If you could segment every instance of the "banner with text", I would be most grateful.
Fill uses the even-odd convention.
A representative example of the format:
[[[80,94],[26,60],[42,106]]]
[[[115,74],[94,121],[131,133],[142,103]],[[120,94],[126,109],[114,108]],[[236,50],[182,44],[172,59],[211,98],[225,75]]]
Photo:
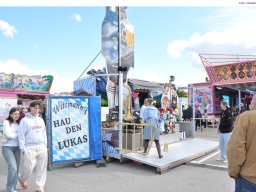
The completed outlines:
[[[90,159],[89,134],[89,98],[85,97],[50,97],[50,107],[51,141],[51,159],[53,163],[68,161],[81,160]]]

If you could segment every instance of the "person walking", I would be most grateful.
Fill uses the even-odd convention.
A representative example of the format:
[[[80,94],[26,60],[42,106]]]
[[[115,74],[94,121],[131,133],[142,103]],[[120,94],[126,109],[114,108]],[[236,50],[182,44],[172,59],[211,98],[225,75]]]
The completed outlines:
[[[47,169],[47,139],[45,123],[41,117],[39,117],[40,105],[40,101],[34,101],[29,105],[30,111],[20,122],[19,126],[18,135],[19,143],[21,151],[21,160],[22,164],[19,176],[19,181],[23,189],[27,189],[28,187],[27,181],[30,177],[32,172],[35,167],[35,176],[36,192],[45,192],[44,187],[46,181]]]
[[[235,192],[244,192],[242,191],[251,192],[256,192],[256,163],[255,159],[256,155],[256,138],[255,140],[256,131],[255,127],[256,123],[256,94],[254,94],[251,103],[251,111],[247,111],[237,116],[235,126],[231,137],[228,143],[227,147],[228,169],[228,173],[230,177],[235,179]]]
[[[155,142],[158,153],[159,158],[161,158],[164,156],[162,155],[161,154],[161,148],[159,140],[160,136],[160,130],[156,128],[159,126],[160,114],[160,113],[157,108],[153,106],[153,104],[154,100],[151,98],[149,98],[145,101],[147,101],[147,105],[144,110],[143,114],[143,118],[146,124],[151,124],[156,126],[157,127],[149,126],[145,126],[144,129],[144,153],[146,153],[148,148],[149,140],[153,139]],[[155,132],[156,130],[156,134]]]
[[[9,110],[9,115],[7,119],[3,121],[3,133],[7,138],[7,142],[3,143],[2,146],[2,153],[6,162],[8,166],[8,172],[6,190],[8,192],[16,192],[16,187],[17,183],[18,173],[20,158],[20,151],[18,143],[18,126],[19,122],[20,112],[18,108],[11,108],[10,112]]]
[[[225,163],[227,163],[226,151],[227,149],[227,144],[230,138],[232,130],[232,123],[233,125],[232,118],[232,113],[230,109],[227,105],[227,102],[223,101],[221,101],[220,104],[220,108],[222,109],[222,113],[220,118],[219,131],[219,145],[220,149],[221,157],[220,159],[217,159],[217,161],[221,161]]]

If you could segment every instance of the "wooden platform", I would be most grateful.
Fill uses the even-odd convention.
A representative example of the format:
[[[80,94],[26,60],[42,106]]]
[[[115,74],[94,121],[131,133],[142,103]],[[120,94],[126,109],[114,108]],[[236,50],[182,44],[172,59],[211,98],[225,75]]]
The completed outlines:
[[[157,173],[161,174],[172,168],[180,165],[195,159],[198,158],[218,149],[219,145],[219,143],[215,141],[206,140],[202,139],[194,138],[193,139],[189,139],[183,140],[179,142],[170,144],[168,146],[168,152],[163,152],[163,145],[162,147],[161,145],[163,158],[161,159],[158,158],[157,152],[156,148],[152,148],[147,156],[135,153],[128,153],[122,154],[122,157],[136,161],[156,168]]]

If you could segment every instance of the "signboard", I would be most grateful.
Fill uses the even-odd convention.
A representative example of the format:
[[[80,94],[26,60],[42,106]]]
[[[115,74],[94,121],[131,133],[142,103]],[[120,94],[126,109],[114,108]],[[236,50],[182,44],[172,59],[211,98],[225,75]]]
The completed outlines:
[[[86,160],[97,160],[102,159],[101,133],[100,120],[100,97],[76,97],[69,96],[65,97],[50,97],[50,127],[51,159],[52,163],[56,163],[73,161]]]
[[[198,108],[201,112],[202,113],[206,108],[208,113],[213,113],[213,98],[212,87],[210,86],[195,86],[194,88],[195,104],[194,104],[196,108]],[[189,89],[189,104],[192,104],[193,102],[193,94],[191,89]]]
[[[33,76],[23,75],[16,75],[12,73],[10,74],[0,73],[0,89],[16,90],[27,91],[34,91],[49,92],[53,80],[53,76],[49,75],[42,76],[38,75]]]

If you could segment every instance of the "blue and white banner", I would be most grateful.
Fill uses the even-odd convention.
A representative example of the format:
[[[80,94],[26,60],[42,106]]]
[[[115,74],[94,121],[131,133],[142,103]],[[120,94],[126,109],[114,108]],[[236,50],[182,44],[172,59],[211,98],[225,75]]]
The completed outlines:
[[[90,159],[89,123],[89,112],[88,108],[89,104],[89,97],[50,97],[50,109],[51,141],[51,159],[53,163],[68,161],[72,161]]]

